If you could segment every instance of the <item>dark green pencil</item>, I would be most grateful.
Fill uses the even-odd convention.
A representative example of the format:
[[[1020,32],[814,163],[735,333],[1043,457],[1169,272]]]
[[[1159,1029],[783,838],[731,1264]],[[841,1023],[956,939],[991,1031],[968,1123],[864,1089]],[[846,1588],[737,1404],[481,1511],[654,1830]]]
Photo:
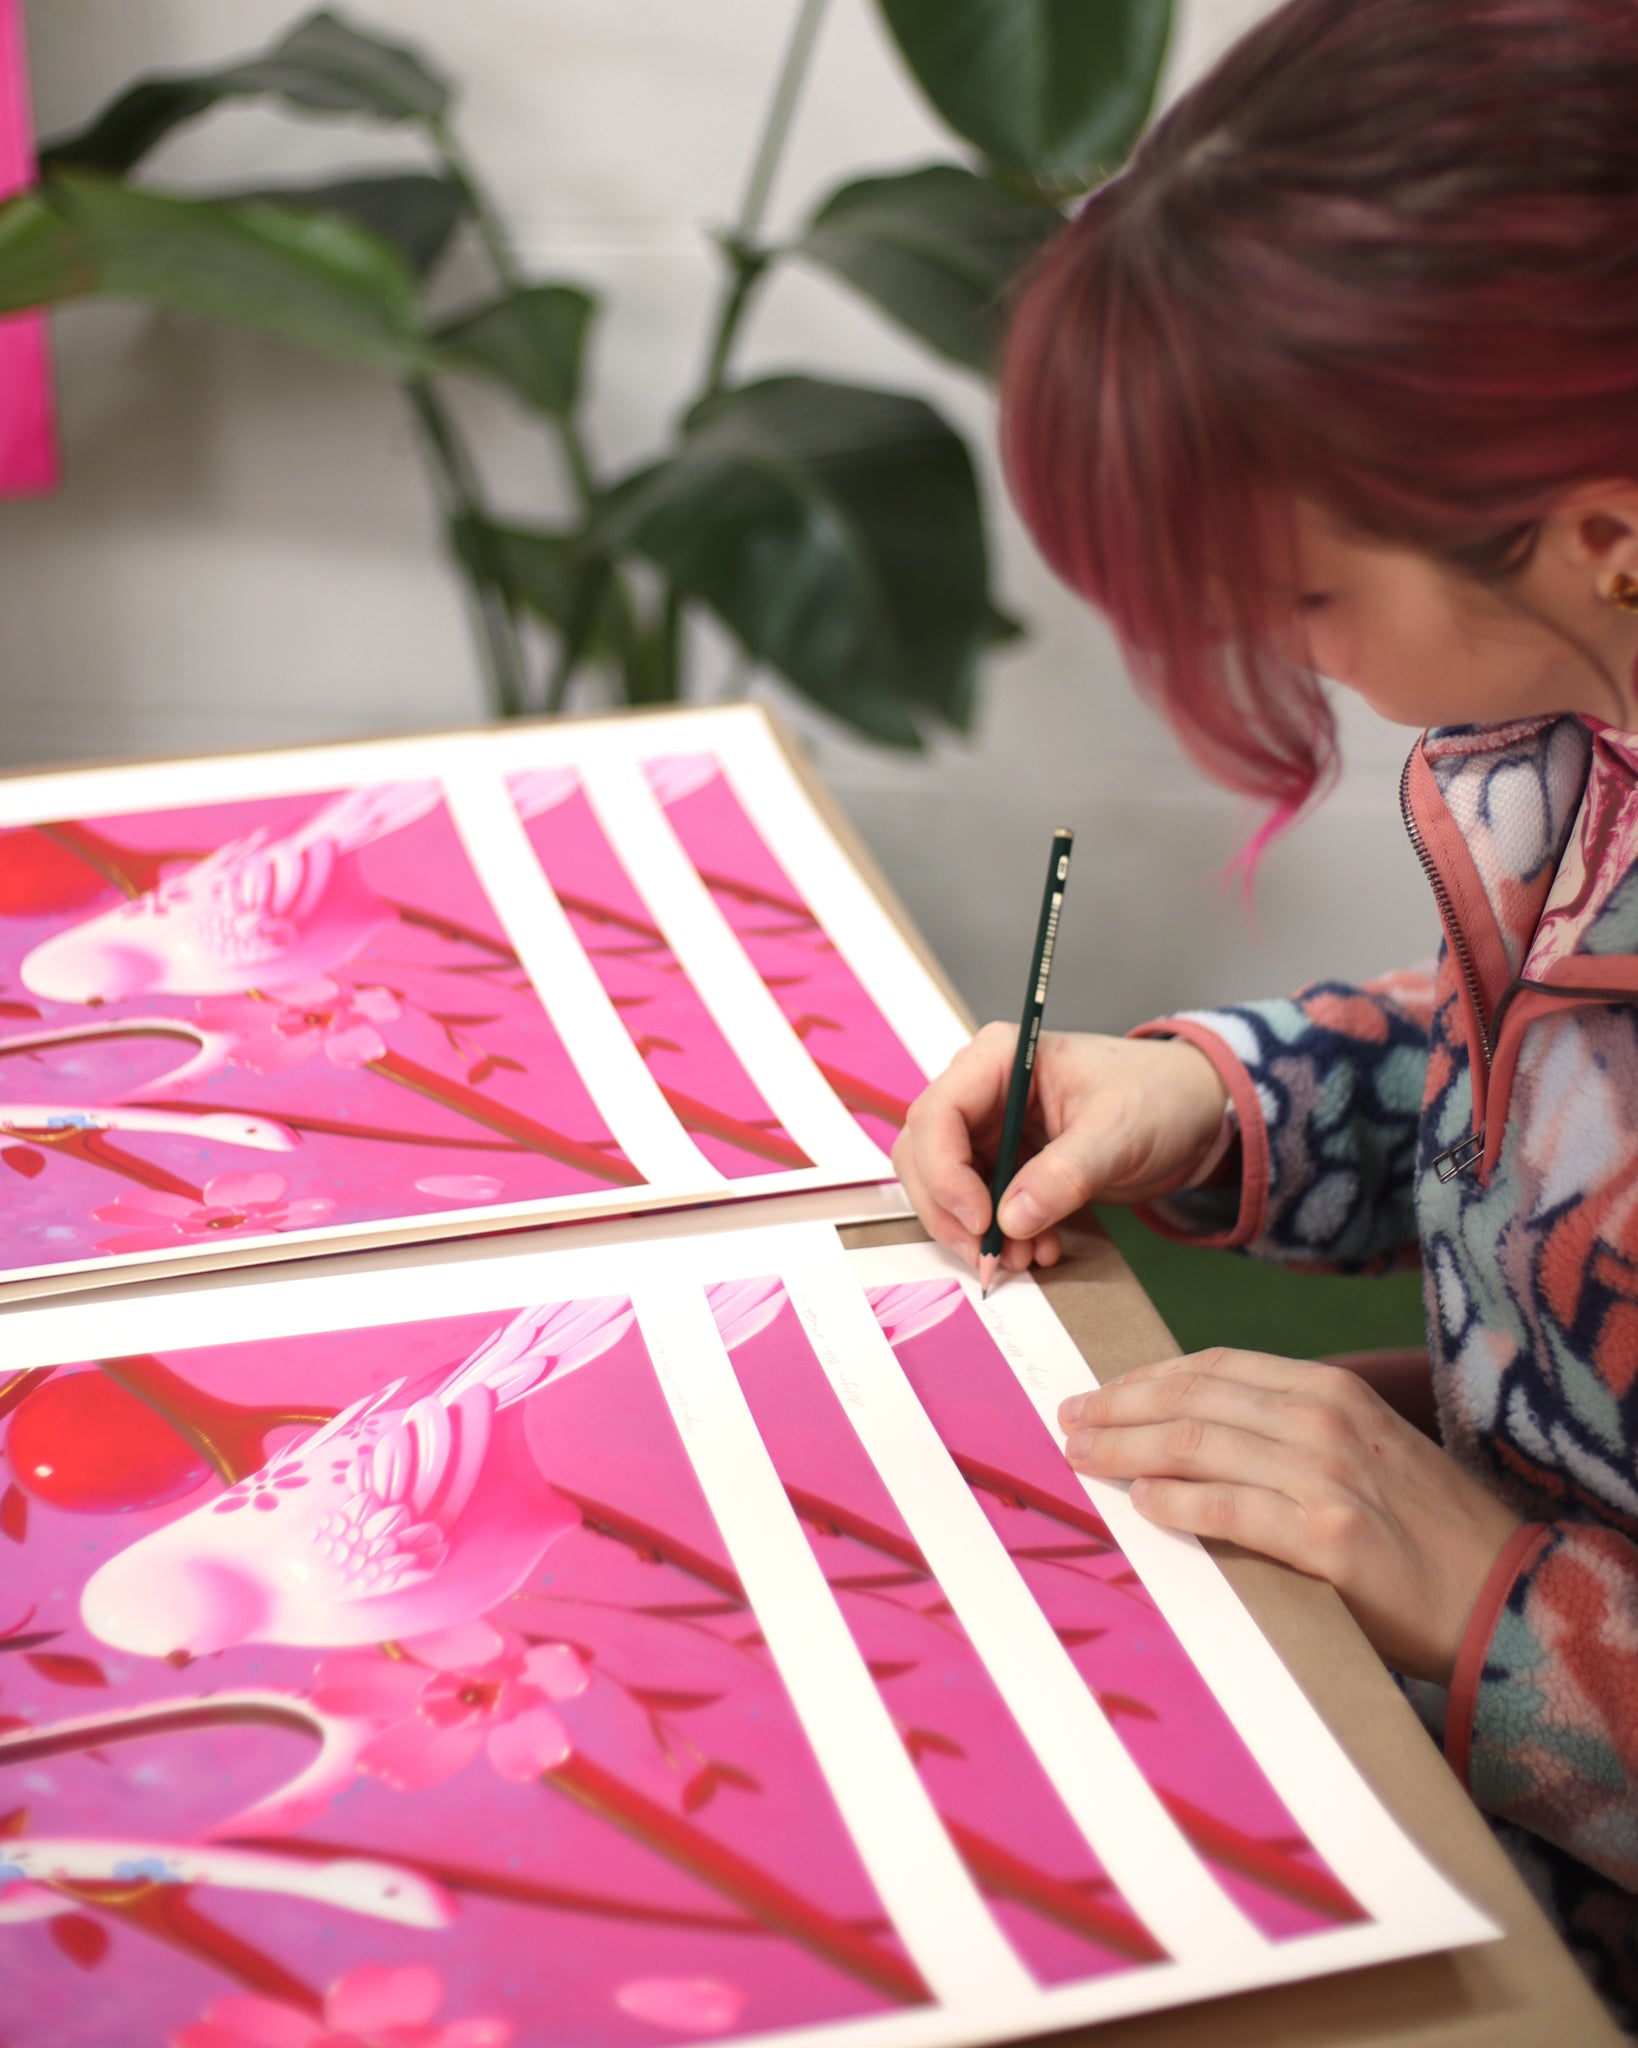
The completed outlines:
[[[981,1242],[979,1270],[983,1295],[987,1296],[1000,1265],[1004,1239],[998,1219],[1000,1202],[1016,1171],[1074,835],[1068,828],[1058,828],[1053,837],[1028,986],[1014,1059],[991,1187],[992,1220]]]

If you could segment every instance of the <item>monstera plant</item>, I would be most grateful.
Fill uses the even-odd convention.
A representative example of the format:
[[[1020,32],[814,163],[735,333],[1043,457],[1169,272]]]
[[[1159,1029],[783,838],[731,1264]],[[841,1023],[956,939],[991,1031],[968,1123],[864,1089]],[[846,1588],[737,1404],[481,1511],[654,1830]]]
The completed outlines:
[[[789,241],[766,238],[764,210],[827,0],[801,0],[737,219],[716,235],[723,277],[702,390],[681,405],[674,440],[632,474],[603,475],[591,459],[581,427],[584,358],[601,311],[596,296],[570,281],[527,275],[452,123],[453,86],[428,57],[325,10],[308,16],[266,52],[220,69],[142,77],[79,130],[44,147],[38,184],[0,207],[0,313],[101,293],[255,330],[398,381],[415,412],[470,600],[492,705],[501,716],[561,709],[582,673],[601,669],[626,701],[651,704],[686,696],[684,617],[696,606],[716,617],[740,652],[739,679],[767,669],[848,725],[884,743],[915,747],[933,725],[968,726],[984,649],[1019,630],[991,601],[981,490],[962,437],[922,398],[799,373],[738,382],[732,368],[746,316],[781,264],[809,265],[860,295],[942,358],[984,375],[1007,283],[1061,221],[1063,206],[1118,166],[1146,121],[1167,36],[1171,0],[877,0],[885,24],[923,93],[970,150],[968,158],[852,180],[825,197]],[[401,171],[270,190],[167,194],[140,180],[145,159],[172,132],[227,102],[270,99],[297,116],[362,118],[403,130],[418,159]],[[554,436],[577,511],[551,527],[498,523],[447,396],[446,381],[465,376],[496,384]],[[450,316],[433,314],[440,267],[459,236],[475,239],[490,273],[485,297]]]

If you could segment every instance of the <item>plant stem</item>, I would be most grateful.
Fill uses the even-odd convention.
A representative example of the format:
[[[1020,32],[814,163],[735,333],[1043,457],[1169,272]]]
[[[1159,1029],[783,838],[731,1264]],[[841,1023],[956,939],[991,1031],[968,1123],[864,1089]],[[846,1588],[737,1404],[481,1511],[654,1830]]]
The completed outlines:
[[[755,246],[827,0],[802,0],[734,228],[723,242],[733,267],[730,285],[721,306],[708,360],[704,396],[714,396],[721,390],[730,353],[752,291],[767,262],[767,254]]]
[[[524,280],[500,216],[481,183],[477,179],[451,129],[441,120],[428,121],[427,132],[448,176],[465,203],[500,284],[508,291],[521,290]]]
[[[452,522],[464,518],[480,542],[487,529],[475,467],[450,416],[428,380],[420,377],[405,386],[418,419],[445,515]],[[500,579],[486,561],[477,577],[468,580],[493,710],[500,717],[518,717],[524,710],[524,667],[514,619]]]

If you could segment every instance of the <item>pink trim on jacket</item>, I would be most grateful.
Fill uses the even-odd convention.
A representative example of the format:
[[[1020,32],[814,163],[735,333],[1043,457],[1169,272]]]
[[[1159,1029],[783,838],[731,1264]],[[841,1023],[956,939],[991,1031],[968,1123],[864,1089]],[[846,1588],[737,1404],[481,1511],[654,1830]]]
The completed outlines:
[[[1486,1576],[1467,1621],[1456,1658],[1449,1691],[1445,1738],[1446,1759],[1465,1789],[1469,1789],[1473,1723],[1481,1681],[1491,1642],[1515,1582],[1553,1532],[1547,1524],[1521,1523],[1504,1544]]]
[[[1181,1038],[1206,1055],[1228,1091],[1239,1122],[1242,1162],[1239,1214],[1230,1230],[1209,1235],[1178,1228],[1151,1204],[1135,1205],[1135,1213],[1151,1228],[1168,1239],[1209,1248],[1237,1248],[1251,1242],[1265,1225],[1270,1184],[1270,1163],[1267,1131],[1254,1083],[1243,1064],[1211,1028],[1186,1019],[1173,1018],[1140,1025],[1126,1035],[1135,1038]]]

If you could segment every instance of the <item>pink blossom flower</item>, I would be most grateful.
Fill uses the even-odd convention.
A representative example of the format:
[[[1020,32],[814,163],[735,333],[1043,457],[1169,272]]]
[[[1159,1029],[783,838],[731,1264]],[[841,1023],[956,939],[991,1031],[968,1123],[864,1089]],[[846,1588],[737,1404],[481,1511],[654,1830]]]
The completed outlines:
[[[135,1227],[135,1234],[98,1243],[99,1252],[122,1253],[172,1249],[179,1245],[203,1242],[218,1234],[247,1228],[253,1232],[301,1230],[325,1223],[334,1211],[334,1201],[327,1197],[304,1197],[286,1201],[287,1182],[279,1173],[232,1173],[218,1175],[204,1185],[202,1203],[159,1190],[142,1189],[123,1194],[113,1203],[93,1212],[95,1221]]]
[[[433,2018],[444,1992],[440,1973],[425,1965],[402,1967],[367,1965],[343,1975],[325,1997],[322,2018],[290,2003],[254,1996],[230,1996],[207,2009],[202,2018],[173,2035],[173,2048],[506,2048],[514,2033],[510,2022],[500,2019],[467,2019],[436,2025]]]
[[[566,1760],[573,1745],[552,1704],[583,1694],[590,1681],[579,1655],[566,1644],[529,1645],[523,1637],[478,1623],[413,1642],[408,1654],[394,1657],[368,1652],[344,1652],[319,1664],[311,1702],[326,1713],[381,1722],[382,1727],[359,1752],[359,1767],[398,1789],[417,1789],[449,1780],[485,1749],[492,1767],[505,1779],[525,1783]]]
[[[346,987],[324,976],[277,986],[267,999],[236,995],[205,998],[195,1004],[196,1018],[205,1029],[232,1037],[231,1062],[258,1073],[274,1073],[305,1061],[321,1050],[337,1066],[353,1070],[383,1057],[388,1049],[378,1027],[402,1016],[402,1003],[384,987]]]
[[[955,1279],[918,1283],[908,1283],[868,1289],[867,1296],[880,1326],[891,1344],[898,1346],[942,1322],[961,1306],[965,1298],[961,1283]]]
[[[695,2034],[723,2034],[736,2023],[747,1999],[744,1990],[721,1979],[697,1977],[633,1979],[620,1987],[615,1996],[616,2004],[629,2015],[666,2029]]]

